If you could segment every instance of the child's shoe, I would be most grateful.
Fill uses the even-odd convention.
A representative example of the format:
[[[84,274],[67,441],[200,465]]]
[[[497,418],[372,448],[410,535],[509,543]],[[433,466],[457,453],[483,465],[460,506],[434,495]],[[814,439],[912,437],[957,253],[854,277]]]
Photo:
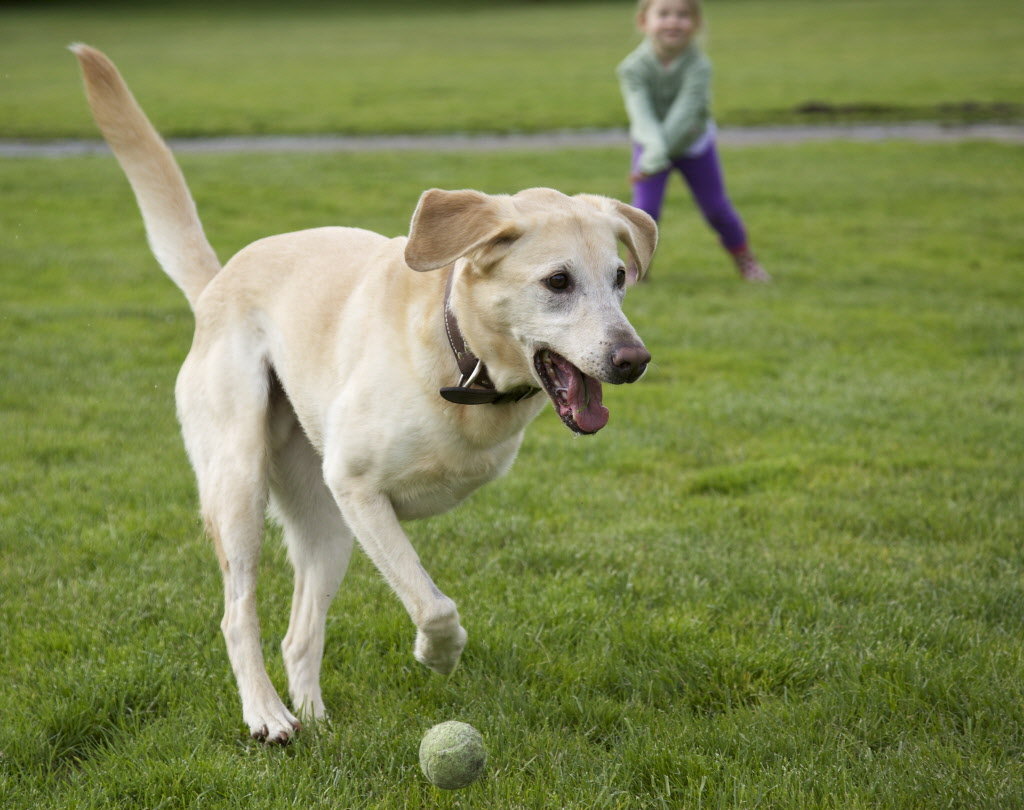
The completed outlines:
[[[771,276],[765,271],[751,251],[747,248],[743,248],[731,254],[736,265],[738,271],[743,279],[747,281],[763,283],[771,281]]]

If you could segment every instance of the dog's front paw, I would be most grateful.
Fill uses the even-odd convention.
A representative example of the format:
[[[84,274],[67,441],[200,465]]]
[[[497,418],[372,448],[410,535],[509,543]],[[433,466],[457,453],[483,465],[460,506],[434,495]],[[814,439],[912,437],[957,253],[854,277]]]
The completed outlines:
[[[463,627],[456,622],[454,628],[441,633],[418,630],[414,650],[415,658],[421,663],[440,674],[447,675],[455,670],[462,652],[467,642],[468,636]]]
[[[274,707],[267,707],[261,711],[245,712],[245,721],[249,728],[251,737],[256,740],[270,744],[287,744],[301,728],[301,723],[282,705]]]

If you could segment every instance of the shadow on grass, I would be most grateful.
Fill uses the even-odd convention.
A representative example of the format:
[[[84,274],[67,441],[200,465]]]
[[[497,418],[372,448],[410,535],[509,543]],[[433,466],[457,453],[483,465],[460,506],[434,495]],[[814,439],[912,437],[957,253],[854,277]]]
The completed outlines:
[[[808,100],[789,109],[758,110],[742,109],[730,110],[722,116],[723,122],[730,125],[797,124],[805,125],[851,123],[898,123],[928,121],[950,125],[986,123],[1015,123],[1024,121],[1024,104],[1018,103],[969,100],[918,105],[902,105],[865,102],[840,104],[822,100]]]

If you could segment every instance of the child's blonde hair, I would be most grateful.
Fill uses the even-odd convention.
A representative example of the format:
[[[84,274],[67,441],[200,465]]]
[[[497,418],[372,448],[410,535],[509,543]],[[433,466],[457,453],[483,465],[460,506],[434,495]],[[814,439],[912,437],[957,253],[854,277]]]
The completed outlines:
[[[700,22],[702,18],[701,0],[685,0],[692,15]],[[654,0],[639,0],[637,8],[638,17],[644,15]]]

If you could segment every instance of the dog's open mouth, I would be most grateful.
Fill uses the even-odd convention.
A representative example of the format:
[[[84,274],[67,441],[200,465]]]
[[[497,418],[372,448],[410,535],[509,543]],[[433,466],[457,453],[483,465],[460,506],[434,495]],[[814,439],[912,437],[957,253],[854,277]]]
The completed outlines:
[[[570,429],[579,434],[592,434],[604,427],[608,422],[609,412],[602,404],[602,387],[600,381],[586,375],[566,359],[549,350],[541,350],[534,357],[534,364],[539,377],[559,416]]]

